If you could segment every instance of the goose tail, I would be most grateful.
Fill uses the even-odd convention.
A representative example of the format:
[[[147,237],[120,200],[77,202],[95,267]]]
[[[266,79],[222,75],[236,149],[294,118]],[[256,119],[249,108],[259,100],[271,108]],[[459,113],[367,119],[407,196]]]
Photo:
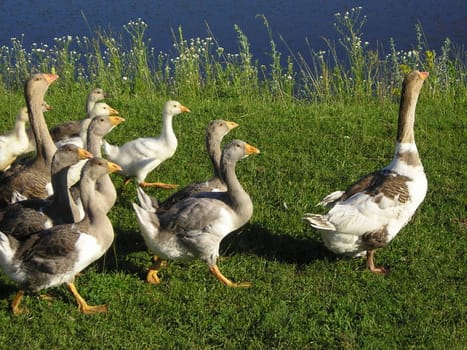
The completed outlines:
[[[116,159],[117,159],[119,151],[119,147],[114,145],[109,144],[106,140],[102,140],[102,146],[105,154],[109,160],[113,161]]]
[[[346,192],[344,191],[336,191],[331,193],[325,197],[318,203],[317,202],[317,206],[330,207],[334,205],[343,195]]]
[[[336,230],[336,228],[332,223],[327,220],[326,216],[317,214],[305,213],[307,214],[304,214],[303,220],[307,221],[313,227],[320,230]]]

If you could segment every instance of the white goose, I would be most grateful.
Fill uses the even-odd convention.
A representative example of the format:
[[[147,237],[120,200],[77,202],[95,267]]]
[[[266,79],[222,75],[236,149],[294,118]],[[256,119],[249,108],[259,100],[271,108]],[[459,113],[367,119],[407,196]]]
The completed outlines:
[[[390,271],[383,267],[375,267],[374,260],[375,249],[383,247],[388,244],[409,221],[425,197],[427,189],[427,181],[414,139],[414,126],[416,106],[419,94],[425,80],[430,75],[426,72],[412,71],[404,80],[402,86],[395,154],[391,163],[386,167],[363,177],[344,191],[336,191],[327,196],[319,204],[332,207],[326,214],[322,215],[306,213],[303,219],[309,222],[312,226],[320,231],[326,247],[335,253],[351,256],[367,255],[367,265],[372,272],[385,274]]]
[[[103,145],[104,152],[108,159],[120,165],[123,169],[120,173],[126,177],[126,184],[130,178],[135,177],[139,186],[149,186],[165,188],[175,188],[176,186],[157,182],[151,183],[145,182],[146,176],[164,161],[172,157],[177,149],[178,142],[172,126],[172,120],[174,116],[184,112],[190,112],[190,110],[176,101],[169,101],[165,103],[163,111],[163,121],[161,134],[157,137],[149,137],[139,138],[128,142],[119,147],[111,145],[104,140]]]
[[[16,116],[14,129],[7,133],[0,135],[0,171],[6,171],[16,159],[23,154],[31,152],[35,150],[35,143],[31,128],[26,129],[26,124],[29,120],[27,107],[22,107]],[[52,108],[44,101],[42,104],[42,111],[45,112]]]
[[[222,274],[217,265],[220,243],[225,236],[246,224],[251,218],[253,211],[253,206],[250,196],[242,187],[235,173],[235,167],[237,162],[251,154],[259,153],[258,149],[240,140],[234,140],[226,146],[223,151],[221,165],[221,174],[227,186],[227,192],[205,192],[179,201],[163,214],[157,215],[151,199],[140,187],[137,188],[140,205],[132,203],[137,216],[139,226],[143,237],[149,250],[158,257],[164,259],[190,260],[198,258],[206,262],[211,272],[224,284],[230,287],[249,287],[251,283],[234,283]],[[157,274],[160,264],[160,258],[148,273],[147,281],[160,282]]]

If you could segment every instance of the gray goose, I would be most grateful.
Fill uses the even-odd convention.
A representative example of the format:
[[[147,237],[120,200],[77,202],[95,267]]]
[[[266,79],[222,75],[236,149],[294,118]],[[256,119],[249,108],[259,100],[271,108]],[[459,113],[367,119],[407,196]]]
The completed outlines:
[[[253,205],[250,197],[241,185],[235,173],[236,163],[241,159],[251,154],[259,153],[258,149],[240,140],[234,140],[224,147],[221,163],[221,176],[225,181],[227,188],[227,192],[205,192],[179,201],[166,212],[158,216],[153,206],[151,199],[141,187],[137,188],[140,205],[133,203],[141,233],[149,250],[158,257],[165,260],[171,259],[184,260],[200,259],[206,262],[210,270],[220,282],[230,287],[250,287],[250,282],[234,283],[222,274],[217,265],[220,243],[225,236],[246,224],[251,218],[253,211]],[[159,266],[155,265],[148,273],[153,275],[150,279],[159,282],[157,274]]]
[[[19,240],[24,240],[32,233],[46,229],[59,224],[72,223],[79,220],[79,213],[78,209],[71,198],[67,184],[67,175],[70,166],[77,163],[79,160],[92,158],[92,154],[85,150],[71,144],[65,145],[58,149],[53,158],[51,167],[52,183],[54,195],[47,199],[30,199],[11,204],[2,211],[0,211],[0,231],[11,235]]]
[[[102,156],[101,148],[103,137],[109,133],[116,126],[125,121],[124,118],[116,116],[98,116],[93,118],[88,128],[87,139],[88,139],[87,146],[87,150],[95,157],[101,158]],[[117,197],[117,193],[109,174],[105,174],[99,178],[96,183],[96,197],[101,203],[103,210],[107,213],[115,204]],[[73,197],[79,208],[83,207],[81,206],[79,198],[79,193],[76,193],[76,185],[72,186]],[[81,169],[85,162],[80,162],[77,167],[73,171],[75,172]]]
[[[50,129],[50,133],[54,142],[74,137],[79,137],[82,128],[82,124],[83,120],[78,120],[76,121],[70,121],[64,122]],[[92,111],[94,107],[97,102],[109,97],[109,96],[103,89],[99,88],[95,88],[89,92],[86,101],[86,118],[92,118]]]
[[[374,263],[374,255],[375,249],[383,247],[389,243],[409,221],[425,197],[427,190],[427,179],[415,144],[414,133],[415,112],[419,94],[425,80],[429,76],[428,72],[413,71],[403,80],[401,95],[395,153],[392,161],[389,165],[362,178],[348,187],[346,191],[336,191],[325,197],[319,204],[332,208],[325,215],[306,213],[303,219],[309,222],[311,226],[319,230],[326,247],[334,253],[350,256],[367,256],[367,265],[371,272],[385,275],[390,271],[383,267],[376,267]]]
[[[213,171],[213,175],[208,181],[194,183],[189,185],[178,191],[170,196],[160,204],[157,210],[159,214],[167,210],[178,201],[201,192],[226,191],[227,188],[220,174],[221,144],[223,137],[239,125],[235,122],[222,120],[213,120],[208,125],[206,129],[205,138],[206,149],[212,165]]]
[[[38,73],[29,78],[25,85],[25,97],[28,108],[29,117],[29,121],[34,134],[36,146],[36,156],[24,164],[13,167],[3,174],[0,179],[0,209],[11,203],[12,196],[15,191],[28,198],[45,198],[52,194],[50,170],[53,156],[57,149],[48,131],[42,108],[45,94],[48,88],[58,77],[58,75],[50,74]]]
[[[20,288],[12,302],[11,307],[14,314],[21,313],[20,304],[25,292],[37,292],[43,289],[58,286],[65,283],[75,298],[80,312],[88,314],[107,312],[107,305],[90,306],[79,294],[74,283],[75,276],[84,269],[103,255],[112,244],[114,237],[114,233],[112,225],[102,208],[99,202],[95,200],[95,185],[98,178],[108,173],[120,170],[120,166],[100,158],[92,158],[84,166],[80,183],[81,196],[85,210],[85,217],[77,223],[60,225],[51,228],[31,235],[24,241],[20,241],[5,233],[0,232],[0,266],[9,277],[19,284]]]

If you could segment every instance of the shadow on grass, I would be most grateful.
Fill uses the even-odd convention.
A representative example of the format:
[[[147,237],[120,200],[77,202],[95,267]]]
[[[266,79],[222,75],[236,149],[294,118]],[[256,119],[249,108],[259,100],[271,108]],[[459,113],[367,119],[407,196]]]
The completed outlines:
[[[302,265],[311,263],[316,260],[335,260],[336,256],[327,250],[324,246],[322,242],[311,238],[303,239],[295,238],[289,235],[273,233],[259,225],[255,224],[249,226],[247,229],[232,233],[223,240],[221,246],[221,251],[227,255],[234,252],[244,252],[254,254],[264,258],[290,264],[297,264]]]

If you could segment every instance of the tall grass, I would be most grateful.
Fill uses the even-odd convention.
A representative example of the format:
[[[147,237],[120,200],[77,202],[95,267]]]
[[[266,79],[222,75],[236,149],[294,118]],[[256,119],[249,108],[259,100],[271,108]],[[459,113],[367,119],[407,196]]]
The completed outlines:
[[[64,79],[62,84],[71,88],[77,84],[85,88],[96,85],[105,86],[112,91],[128,91],[138,93],[156,92],[163,95],[220,97],[225,96],[248,98],[279,98],[285,102],[290,98],[299,98],[316,101],[356,101],[376,97],[381,99],[398,95],[400,78],[413,69],[430,70],[430,96],[448,98],[464,90],[466,81],[466,64],[464,48],[458,47],[447,38],[439,53],[429,47],[420,24],[415,24],[416,41],[412,50],[400,51],[392,38],[385,49],[382,42],[373,46],[363,39],[363,30],[366,20],[361,7],[355,7],[344,13],[334,13],[334,26],[339,37],[336,43],[324,37],[328,50],[315,51],[309,44],[307,53],[288,52],[286,57],[278,49],[267,19],[264,15],[258,15],[263,22],[269,37],[271,65],[266,65],[257,61],[251,52],[248,38],[239,26],[233,26],[237,36],[238,52],[226,52],[207,25],[208,38],[185,38],[181,27],[174,34],[174,53],[156,52],[151,46],[151,39],[144,36],[148,25],[141,19],[133,20],[123,26],[123,31],[119,33],[97,27],[92,37],[67,36],[54,39],[54,45],[34,44],[29,48],[24,47],[22,38],[12,38],[9,45],[0,48],[0,86],[6,89],[18,89],[31,72],[56,70]]]

